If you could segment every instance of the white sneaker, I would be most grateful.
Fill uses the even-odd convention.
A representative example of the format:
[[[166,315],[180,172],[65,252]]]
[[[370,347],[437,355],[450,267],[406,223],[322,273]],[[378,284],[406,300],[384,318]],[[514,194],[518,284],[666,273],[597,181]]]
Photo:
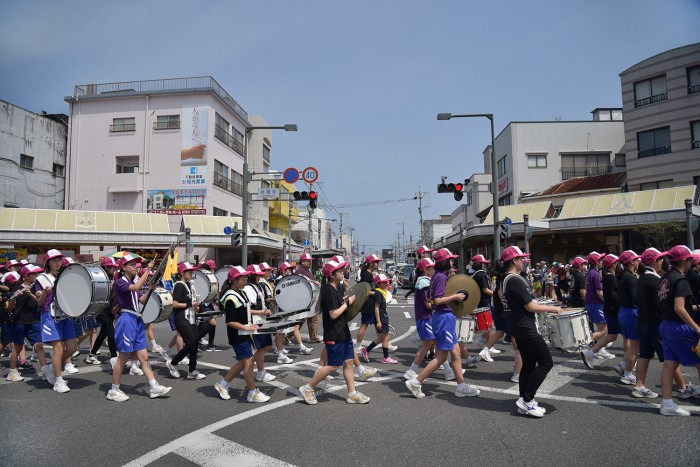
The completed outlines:
[[[128,396],[123,392],[119,389],[110,389],[107,394],[106,398],[112,401],[121,402],[129,400],[129,396]]]
[[[620,382],[623,384],[630,385],[635,385],[636,383],[636,376],[632,374],[631,375],[620,378]]]
[[[595,354],[590,350],[584,350],[580,353],[583,362],[587,368],[592,369],[594,369],[595,364],[594,360],[594,356]]]
[[[658,394],[650,390],[645,387],[636,387],[632,389],[631,395],[632,397],[641,398],[657,398]]]
[[[363,382],[368,380],[370,378],[376,374],[377,370],[376,368],[372,368],[364,366],[364,371],[360,372],[356,372],[356,376],[357,375],[359,380]]]
[[[72,363],[69,363],[64,366],[64,372],[68,374],[74,374],[79,373],[79,371],[77,367]]]
[[[349,393],[347,399],[346,397],[346,402],[350,404],[365,404],[370,402],[370,398],[367,396],[358,391],[354,391],[353,393]]]
[[[49,365],[42,367],[42,372],[43,371],[47,381],[53,386],[56,382],[56,376],[54,375],[53,366],[54,365],[50,364]]]
[[[454,371],[444,372],[444,377],[445,381],[450,381],[455,380],[456,377]]]
[[[511,382],[518,383],[519,383],[519,374],[512,373],[511,378],[510,377]]]
[[[289,351],[288,349],[283,349],[280,351],[286,355],[290,352]],[[279,354],[279,351],[278,352]]]
[[[700,386],[697,386],[690,383],[690,381],[686,381],[686,386],[683,390],[678,390],[678,397],[682,399],[687,399],[691,397],[700,397]]]
[[[409,369],[404,374],[404,378],[407,380],[411,380],[417,377],[418,375],[416,372]]]
[[[94,365],[98,365],[102,363],[93,355],[88,355],[85,360],[85,363]]]
[[[290,358],[282,353],[280,353],[279,355],[278,353],[277,362],[279,364],[286,364],[293,363],[293,359]]]
[[[214,384],[214,387],[223,401],[224,400],[228,400],[230,399],[230,395],[228,389],[223,386],[218,382]]]
[[[489,352],[491,355],[498,354],[502,353],[502,351],[493,347],[489,349]]]
[[[662,405],[660,409],[660,414],[667,416],[690,416],[690,412],[680,407],[676,404],[672,404],[674,405],[670,408],[666,408]]]
[[[310,355],[314,349],[303,346],[305,347],[300,348],[299,350],[299,354],[304,355]]]
[[[262,403],[266,402],[270,400],[270,396],[268,396],[256,389],[254,393],[251,396],[250,392],[247,397],[247,401],[253,403]]]
[[[205,346],[209,344],[209,343],[208,339],[204,338],[203,337],[200,341],[200,344]]]
[[[255,380],[259,382],[270,382],[276,379],[276,377],[266,371],[258,371],[255,376]]]
[[[151,352],[156,353],[163,357],[166,361],[169,357],[167,353],[164,348],[161,345],[157,344],[152,347]]]
[[[175,365],[173,365],[171,360],[169,359],[167,360],[166,361],[166,365],[170,373],[173,378],[180,378],[180,374]]]
[[[129,374],[133,376],[140,376],[144,375],[144,372],[136,365],[132,365],[130,368]]]
[[[197,370],[187,374],[187,379],[198,380],[205,379],[206,375],[203,374]]]
[[[419,399],[425,397],[425,395],[422,391],[422,384],[416,379],[415,378],[406,381],[405,384],[414,397],[419,398]]]
[[[478,354],[481,360],[488,362],[492,362],[494,361],[490,354],[487,350],[483,350]]]
[[[10,370],[7,376],[7,380],[11,382],[20,382],[24,380],[24,377],[22,377],[17,369],[10,369]]]
[[[619,374],[622,378],[624,375],[625,370],[625,366],[624,362],[620,361],[622,362],[618,362],[618,364],[613,367],[613,370]]]
[[[306,403],[310,405],[314,405],[318,402],[315,395],[315,390],[311,389],[311,388],[308,384],[299,388],[300,394]]]
[[[190,362],[189,357],[185,357],[181,360],[180,364],[181,362],[184,365],[189,365]],[[168,358],[166,360],[170,359],[169,355]]]
[[[151,388],[150,387],[149,395],[151,399],[159,397],[164,395],[171,391],[172,387],[166,387],[159,384],[158,383],[155,387]]]
[[[609,352],[604,348],[603,348],[599,350],[599,352],[594,356],[597,358],[602,360],[609,359],[613,359],[617,357],[613,354]]]
[[[457,387],[455,391],[455,396],[460,397],[474,397],[480,395],[480,390],[473,386],[466,383],[463,388]]]
[[[532,403],[526,403],[522,397],[517,400],[516,404],[519,414],[527,415],[539,418],[543,417],[545,412],[540,408],[536,405]]]
[[[476,364],[478,360],[478,358],[473,356],[469,356],[466,360],[466,362],[465,366],[469,369],[476,368],[477,365]]]
[[[58,393],[66,393],[70,391],[70,389],[65,381],[58,381],[60,382],[56,382],[53,386],[53,390]]]
[[[389,352],[393,352],[397,350],[398,348],[397,346],[390,344],[389,344],[388,348]]]
[[[78,350],[76,350],[71,356],[71,358],[76,358],[80,355],[80,351]]]

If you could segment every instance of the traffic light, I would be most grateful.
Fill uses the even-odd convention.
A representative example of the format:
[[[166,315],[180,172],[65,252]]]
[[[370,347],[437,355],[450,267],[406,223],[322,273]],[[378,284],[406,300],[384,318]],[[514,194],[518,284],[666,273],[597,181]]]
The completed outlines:
[[[507,217],[505,217],[503,221],[500,223],[499,230],[500,238],[503,239],[510,238],[511,236],[511,228],[512,220]]]
[[[309,207],[314,210],[317,206],[317,193],[314,191],[310,191],[308,195],[309,199]]]
[[[462,183],[446,183],[443,179],[442,183],[438,184],[437,189],[438,193],[454,193],[454,199],[457,201],[461,201],[463,197],[463,190],[465,185]]]
[[[231,240],[232,246],[240,246],[242,243],[243,236],[243,232],[241,231],[234,231],[231,237]]]
[[[309,201],[309,207],[314,210],[317,206],[317,192],[313,191],[308,191],[310,192],[304,191],[300,192],[296,190],[293,194],[294,199],[297,201]]]

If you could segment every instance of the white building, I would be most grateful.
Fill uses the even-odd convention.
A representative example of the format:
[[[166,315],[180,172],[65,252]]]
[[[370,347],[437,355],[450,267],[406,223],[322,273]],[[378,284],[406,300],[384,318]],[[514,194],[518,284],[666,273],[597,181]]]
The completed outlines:
[[[50,115],[43,112],[38,114],[1,100],[0,102],[0,205],[9,208],[63,209],[64,202],[67,132],[68,125],[67,116],[62,114]]]

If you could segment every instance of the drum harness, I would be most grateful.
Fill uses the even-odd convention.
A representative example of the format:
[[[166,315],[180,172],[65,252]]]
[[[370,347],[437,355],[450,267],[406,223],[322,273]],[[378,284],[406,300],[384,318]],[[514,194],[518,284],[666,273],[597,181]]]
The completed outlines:
[[[189,283],[182,280],[176,282],[173,286],[173,292],[174,290],[174,286],[179,283],[186,287],[193,301],[196,301],[198,298],[193,282],[191,280]],[[193,306],[185,308],[185,317],[189,323],[193,325],[197,323],[196,312]]]
[[[37,280],[44,290],[48,286],[53,288],[57,279],[51,274],[46,272],[42,272],[37,276]],[[59,312],[56,307],[55,302],[55,290],[54,292],[54,298],[49,306],[50,310],[49,312],[54,321],[58,322],[69,317]]]

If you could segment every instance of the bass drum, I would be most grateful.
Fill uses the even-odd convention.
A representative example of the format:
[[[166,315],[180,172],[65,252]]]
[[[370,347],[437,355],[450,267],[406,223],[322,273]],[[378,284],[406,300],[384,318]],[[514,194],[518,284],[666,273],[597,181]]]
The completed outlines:
[[[590,329],[588,323],[588,316],[586,311],[581,310],[575,311],[567,311],[559,315],[548,314],[546,317],[548,326],[550,331],[549,338],[550,343],[553,348],[560,349],[569,352],[576,352],[581,350],[587,348],[592,339]]]
[[[221,290],[222,289],[224,284],[227,279],[229,271],[233,268],[232,267],[231,265],[226,265],[217,269],[214,274],[217,280],[219,286],[219,290]]]
[[[319,297],[320,287],[303,276],[294,274],[282,277],[275,288],[275,300],[279,309],[285,312],[296,312],[308,310],[315,310]]]
[[[173,298],[170,292],[166,289],[158,286],[151,294],[143,309],[142,316],[144,323],[157,323],[168,319],[172,315],[173,309]]]
[[[94,265],[73,263],[69,265],[60,273],[55,285],[55,299],[58,310],[68,317],[74,318],[94,316],[103,311],[108,306],[111,284],[107,275],[101,267]]]
[[[219,290],[219,283],[215,274],[207,270],[198,270],[193,272],[192,281],[197,294],[199,294],[200,302],[210,302],[217,297]]]

